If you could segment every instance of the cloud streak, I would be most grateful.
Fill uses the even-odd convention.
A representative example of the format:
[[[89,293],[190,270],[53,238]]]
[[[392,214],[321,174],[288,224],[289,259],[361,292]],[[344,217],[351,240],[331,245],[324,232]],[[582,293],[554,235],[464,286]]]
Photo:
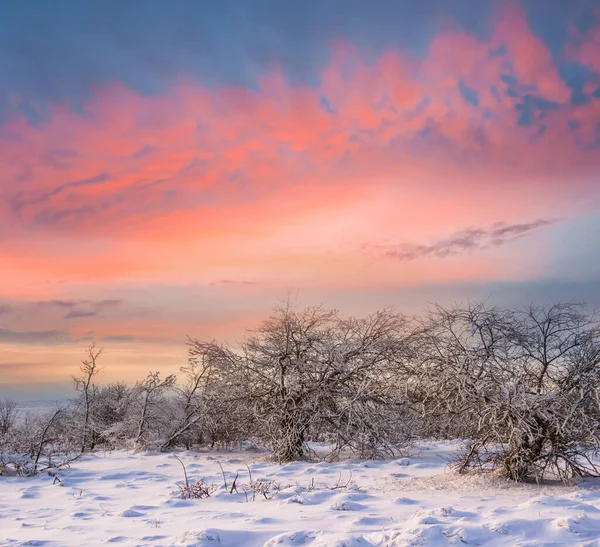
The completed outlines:
[[[35,345],[44,344],[57,344],[66,342],[71,340],[70,339],[67,332],[55,330],[39,331],[15,331],[8,329],[0,329],[0,343],[15,344],[31,344]]]
[[[97,311],[77,310],[73,310],[65,315],[64,318],[68,320],[69,319],[87,318],[94,317],[97,315]]]
[[[430,258],[441,259],[462,254],[484,250],[505,245],[519,238],[533,234],[542,228],[555,223],[555,220],[541,220],[523,224],[512,224],[498,223],[488,228],[469,228],[455,233],[448,237],[431,244],[414,244],[406,243],[385,252],[385,256],[402,261],[408,261],[423,258]]]

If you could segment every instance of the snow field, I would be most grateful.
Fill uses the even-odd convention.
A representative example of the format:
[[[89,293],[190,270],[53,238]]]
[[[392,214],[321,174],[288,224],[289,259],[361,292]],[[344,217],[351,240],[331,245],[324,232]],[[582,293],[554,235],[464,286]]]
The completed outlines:
[[[517,485],[495,477],[457,476],[446,464],[457,445],[452,443],[423,443],[415,448],[415,456],[383,461],[352,460],[333,463],[296,462],[280,465],[267,461],[265,455],[253,452],[219,453],[134,454],[126,452],[88,455],[59,474],[60,484],[47,474],[34,478],[0,477],[0,546],[96,546],[100,545],[209,547],[268,546],[346,547],[428,545],[587,545],[600,545],[600,482],[591,480],[569,487],[558,485]],[[182,499],[178,485],[183,484],[183,471],[176,455],[185,463],[190,482],[200,478],[216,487],[210,498]],[[253,479],[271,485],[266,497],[243,489],[249,485],[248,465]],[[237,473],[236,492],[229,493]],[[223,468],[228,488],[224,487],[220,464]]]

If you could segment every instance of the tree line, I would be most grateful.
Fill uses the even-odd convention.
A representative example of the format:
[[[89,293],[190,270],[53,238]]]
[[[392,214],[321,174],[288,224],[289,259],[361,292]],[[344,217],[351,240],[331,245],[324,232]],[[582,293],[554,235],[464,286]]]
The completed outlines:
[[[46,415],[21,415],[12,401],[0,402],[0,471],[30,475],[64,466],[86,452],[102,449],[169,450],[205,447],[224,448],[248,441],[268,449],[278,462],[316,458],[309,440],[327,444],[330,458],[344,457],[377,458],[393,457],[416,439],[462,439],[462,449],[453,463],[459,472],[495,471],[517,481],[557,478],[565,482],[580,476],[598,476],[600,469],[592,462],[600,442],[600,322],[583,304],[570,303],[510,309],[483,302],[451,307],[433,306],[420,316],[408,317],[386,308],[364,318],[347,317],[325,307],[299,307],[290,303],[275,308],[269,317],[235,346],[215,340],[188,339],[188,361],[177,376],[153,372],[133,386],[120,382],[98,384],[102,350],[91,344],[73,382],[76,395],[69,405]]]

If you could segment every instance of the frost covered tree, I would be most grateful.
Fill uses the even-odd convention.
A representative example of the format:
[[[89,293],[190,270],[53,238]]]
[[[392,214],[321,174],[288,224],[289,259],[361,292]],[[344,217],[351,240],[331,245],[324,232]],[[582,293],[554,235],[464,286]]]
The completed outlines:
[[[172,402],[173,420],[171,428],[161,445],[161,449],[165,450],[182,443],[189,449],[194,444],[202,444],[204,434],[202,421],[206,416],[206,388],[213,375],[213,370],[209,361],[190,354],[188,364],[180,368],[184,381],[183,386],[175,386],[175,396]]]
[[[43,471],[61,468],[78,458],[81,454],[78,436],[73,436],[71,416],[64,407],[59,407],[52,412],[33,415],[25,415],[14,425],[14,429],[8,438],[3,438],[0,444],[0,467],[9,468],[17,473],[22,475],[33,476]]]
[[[589,458],[599,447],[600,433],[598,426],[600,375],[600,329],[595,317],[585,313],[583,305],[563,303],[547,307],[530,307],[524,310],[509,310],[476,304],[463,308],[435,308],[421,323],[419,337],[419,357],[413,372],[412,394],[421,403],[424,416],[434,424],[434,433],[471,439],[461,457],[458,468],[463,471],[472,467],[500,469],[508,478],[521,481],[551,476],[567,481],[576,476],[597,476],[599,471]]]
[[[80,397],[78,403],[80,404],[82,423],[81,427],[82,431],[81,450],[82,454],[89,445],[90,450],[94,450],[95,440],[94,430],[91,426],[92,412],[92,408],[97,391],[94,381],[94,377],[100,372],[98,364],[98,359],[102,352],[102,348],[96,349],[94,342],[86,350],[87,358],[83,360],[80,366],[80,375],[73,377],[74,386]]]
[[[406,319],[386,309],[364,320],[341,319],[337,311],[316,307],[298,308],[289,303],[274,309],[270,317],[251,333],[236,350],[225,345],[192,341],[195,352],[211,362],[221,379],[217,385],[224,399],[249,410],[248,423],[252,424],[254,435],[270,448],[279,462],[305,458],[310,432],[326,430],[339,446],[368,447],[374,451],[394,442],[398,429],[387,427],[394,421],[386,420],[398,407],[396,394],[387,380],[406,350],[404,339]],[[382,428],[385,424],[387,438],[382,438]]]
[[[97,442],[109,448],[114,448],[126,445],[127,441],[132,438],[135,427],[132,417],[135,413],[134,404],[134,396],[132,388],[123,382],[113,382],[98,388],[95,398],[95,402],[92,408],[92,420],[94,427],[94,432],[97,437]]]
[[[0,439],[7,437],[14,429],[17,421],[18,411],[17,403],[14,401],[9,399],[0,400]]]
[[[150,372],[146,378],[142,381],[137,383],[133,390],[135,403],[138,409],[138,414],[135,419],[136,421],[136,431],[133,439],[133,443],[136,449],[142,449],[146,448],[151,440],[150,437],[154,440],[160,436],[161,432],[165,427],[161,410],[161,405],[164,401],[164,394],[174,387],[176,379],[176,375],[169,375],[161,379],[160,372]]]

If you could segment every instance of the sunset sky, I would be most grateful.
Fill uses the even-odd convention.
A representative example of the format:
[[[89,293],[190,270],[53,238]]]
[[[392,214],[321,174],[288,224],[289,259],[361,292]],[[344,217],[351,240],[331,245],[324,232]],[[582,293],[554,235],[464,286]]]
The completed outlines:
[[[95,339],[105,350],[102,380],[139,380],[151,370],[173,371],[185,361],[185,336],[237,340],[291,290],[302,303],[320,303],[359,315],[391,304],[397,311],[416,313],[433,301],[447,303],[486,298],[509,305],[576,299],[600,307],[600,1],[375,0],[61,1],[3,1],[0,39],[0,396],[35,399],[63,396],[87,345]]]

